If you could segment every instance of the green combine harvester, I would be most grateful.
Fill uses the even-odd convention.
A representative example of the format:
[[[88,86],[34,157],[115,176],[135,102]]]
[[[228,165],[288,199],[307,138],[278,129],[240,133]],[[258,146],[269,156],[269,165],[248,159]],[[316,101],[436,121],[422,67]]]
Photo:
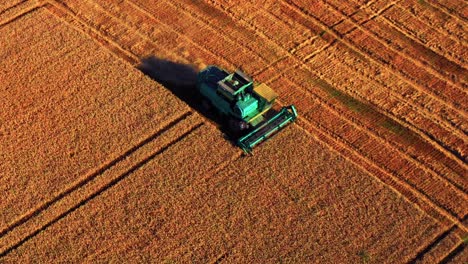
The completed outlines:
[[[296,108],[292,105],[284,107],[278,111],[273,110],[272,107],[277,95],[272,89],[265,84],[254,85],[253,80],[242,72],[238,70],[231,74],[215,66],[209,66],[198,73],[197,87],[202,98],[202,104],[205,109],[209,110],[213,109],[223,117],[227,122],[229,130],[236,138],[236,144],[247,153],[250,153],[254,147],[293,121],[297,118]]]

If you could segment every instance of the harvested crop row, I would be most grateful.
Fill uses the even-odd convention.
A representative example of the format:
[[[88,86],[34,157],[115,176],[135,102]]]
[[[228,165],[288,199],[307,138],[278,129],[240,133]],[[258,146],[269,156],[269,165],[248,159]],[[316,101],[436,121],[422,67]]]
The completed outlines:
[[[0,28],[0,36],[9,38],[0,49],[1,63],[8,66],[1,73],[0,79],[10,80],[0,83],[0,89],[6,101],[1,116],[0,139],[0,189],[4,196],[0,205],[1,216],[0,225],[2,230],[10,223],[82,176],[104,163],[115,158],[147,135],[159,129],[166,121],[172,119],[188,108],[165,89],[144,76],[129,65],[125,64],[86,36],[63,24],[56,26],[57,19],[43,8],[19,18],[7,27]],[[29,26],[30,30],[40,32],[45,30],[49,33],[32,39],[29,46],[19,46],[27,51],[17,52],[18,44],[28,37],[28,30],[22,31],[25,25]],[[63,51],[49,51],[50,43],[57,42]],[[21,54],[22,61],[18,56],[5,56],[11,53],[29,54],[29,58]],[[17,119],[11,118],[17,110],[20,114]]]
[[[398,6],[394,6],[388,10],[383,14],[383,18],[411,36],[419,40],[420,42],[446,57],[451,59],[461,65],[465,65],[466,61],[466,47],[467,45],[454,39],[451,35],[444,34],[439,30],[430,26],[413,16],[409,11]]]
[[[419,166],[415,167],[415,163],[406,157],[402,156],[402,153],[373,133],[370,132],[366,127],[345,118],[346,112],[339,110],[334,110],[339,103],[332,104],[332,102],[328,103],[313,93],[304,93],[301,88],[291,81],[283,79],[278,79],[277,83],[272,84],[273,87],[277,87],[284,101],[289,102],[295,102],[298,108],[302,110],[302,116],[310,122],[324,128],[328,131],[338,136],[343,140],[353,146],[364,156],[375,162],[379,166],[396,174],[398,178],[410,183],[415,188],[425,194],[438,204],[459,218],[463,218],[466,213],[466,208],[463,206],[465,199],[464,193],[452,186],[447,186],[447,182],[432,174],[427,172]],[[298,102],[293,98],[305,98]],[[389,162],[388,157],[393,157]]]
[[[401,1],[397,4],[404,9],[408,10],[415,16],[423,20],[430,25],[435,28],[441,28],[449,34],[457,38],[463,43],[467,43],[468,39],[467,39],[465,26],[463,22],[457,20],[445,13],[431,5],[429,5],[424,1]]]
[[[339,44],[329,49],[332,52],[319,54],[316,58],[308,63],[308,69],[312,70],[323,79],[330,82],[341,91],[352,95],[364,101],[368,101],[377,106],[384,111],[421,131],[442,142],[446,148],[455,150],[464,156],[468,151],[467,147],[464,143],[464,134],[450,126],[454,124],[447,122],[441,124],[439,120],[443,118],[447,118],[447,109],[442,109],[437,116],[429,111],[421,111],[421,109],[415,106],[418,100],[422,103],[427,103],[423,99],[423,95],[417,94],[404,93],[405,99],[400,95],[398,90],[391,94],[388,89],[403,87],[398,81],[398,79],[391,80],[378,77],[371,72],[361,70],[371,68],[365,64],[361,66],[358,58],[352,60],[346,50],[341,50]],[[409,147],[408,142],[400,142],[402,137],[396,137],[393,142],[401,145],[405,152],[409,152],[417,158],[422,160],[429,166],[439,167],[443,175],[446,167],[460,175],[464,175],[465,171],[463,167],[455,161],[444,155],[439,155],[433,156],[440,151],[425,143],[421,145],[419,143],[417,148]],[[365,78],[356,76],[352,78],[342,76],[350,76],[354,73],[361,73]],[[426,107],[432,107],[431,110],[435,112],[434,106],[428,103]],[[459,116],[458,118],[450,118],[453,120],[465,120]],[[376,87],[381,87],[382,84],[386,86],[382,89],[376,89]],[[406,97],[412,100],[406,103]],[[402,134],[397,131],[393,131],[397,134]],[[413,146],[415,142],[411,143],[409,145]],[[375,81],[382,78],[380,82]],[[462,180],[463,185],[467,184]],[[374,72],[378,74],[378,69]],[[421,149],[424,144],[425,147]]]
[[[359,29],[369,34],[390,49],[396,51],[401,56],[413,61],[417,64],[422,63],[422,67],[428,70],[428,66],[431,73],[440,78],[449,82],[460,83],[465,83],[465,80],[467,72],[459,65],[455,63],[427,48],[426,46],[415,41],[403,32],[399,31],[390,25],[384,20],[376,16],[376,19],[370,20],[363,24]],[[327,8],[333,12],[336,12],[340,14],[345,18],[348,16],[341,10],[341,3],[330,0],[322,0],[327,3]],[[349,20],[358,25],[359,22],[354,20],[351,16]],[[341,33],[339,30],[336,31]]]
[[[436,238],[436,240],[418,254],[415,259],[412,260],[413,263],[438,263],[451,252],[457,248],[462,242],[456,231],[456,226],[446,231]]]
[[[390,69],[390,70],[398,72],[410,80],[418,84],[421,89],[427,90],[448,102],[452,103],[457,107],[463,107],[465,104],[466,97],[464,92],[458,88],[444,80],[439,79],[419,66],[415,65],[413,61],[410,61],[409,57],[402,54],[398,54],[398,51],[393,50],[383,41],[372,35],[372,33],[362,27],[357,27],[351,34],[341,37],[339,32],[334,32],[337,38],[349,45],[353,45],[357,50],[364,52]],[[312,19],[318,21],[331,30],[332,23],[315,14],[315,9],[311,11],[306,10],[303,3],[300,3],[295,6]],[[330,12],[329,7],[325,6],[324,8],[328,8],[326,12]]]
[[[204,126],[175,145],[93,200],[73,212],[5,257],[6,261],[32,260],[41,261],[73,261],[88,256],[88,260],[153,261],[210,262],[222,256],[226,261],[243,262],[256,262],[260,260],[302,262],[308,259],[323,259],[356,262],[361,260],[359,252],[363,251],[378,262],[382,260],[405,261],[414,255],[413,249],[427,244],[440,230],[438,224],[403,198],[322,145],[294,126],[287,128],[262,146],[255,156],[235,160],[221,171],[208,174],[207,169],[218,166],[219,162],[235,155],[232,147],[225,148],[225,140],[215,139],[220,136],[212,127]],[[297,202],[292,201],[287,193],[300,187],[303,194]],[[385,209],[385,214],[374,207],[375,201],[379,201]],[[296,180],[307,182],[308,186],[296,186]],[[283,145],[283,151],[278,151],[277,145]],[[380,226],[389,231],[382,234]],[[305,204],[303,199],[308,199],[311,203]],[[75,252],[69,256],[62,252]],[[357,192],[345,191],[357,188]],[[194,151],[185,151],[195,146]],[[388,230],[388,225],[395,227]]]
[[[325,45],[329,45],[326,42],[318,40],[314,40],[311,44],[312,45],[307,45],[307,50],[315,50],[319,48],[321,44]],[[463,119],[458,117],[453,117],[447,116],[448,114],[446,110],[444,110],[444,117],[442,118],[449,118],[450,122],[446,121],[450,127],[454,121],[459,123],[456,124],[460,125],[461,124],[457,121]],[[302,50],[298,50],[294,52],[297,56],[301,56],[301,54],[304,54]],[[453,147],[453,145],[458,146],[463,146],[463,144],[451,144],[449,143],[448,145]],[[341,77],[343,75],[338,71],[332,71],[337,74]],[[261,80],[263,76],[267,76],[269,75],[264,73],[260,78]],[[397,83],[401,83],[401,80],[397,79]],[[419,102],[421,98],[419,96],[418,98],[418,104],[420,104]],[[425,125],[421,127],[419,128],[421,129],[425,129]],[[262,28],[262,30],[268,31],[268,29]],[[415,113],[419,116],[419,112],[412,112]],[[317,59],[319,60],[314,60],[317,61],[325,61],[323,60]],[[329,54],[333,54],[334,53],[328,52],[326,53]],[[344,58],[345,58],[350,55],[345,55]],[[424,102],[424,107],[427,107],[425,103]],[[432,119],[431,121],[430,119],[430,123],[433,123]],[[321,55],[325,54],[322,51]],[[449,138],[453,135],[448,135]],[[402,94],[409,94],[406,92]],[[243,19],[240,16],[239,19]],[[354,53],[350,54],[354,56]],[[376,77],[380,78],[380,75]],[[399,96],[399,93],[397,93],[397,96]],[[446,142],[445,138],[443,142]],[[268,73],[272,71],[267,71]],[[413,92],[414,94],[414,91],[410,91]],[[444,131],[445,133],[445,130],[441,130]],[[254,20],[253,18],[252,21]],[[314,53],[317,54],[319,53]],[[363,56],[359,57],[360,58]]]
[[[468,18],[468,5],[466,1],[460,0],[436,0],[438,1],[430,0],[425,0],[428,2],[432,5],[456,18],[456,19],[461,21],[465,23]]]

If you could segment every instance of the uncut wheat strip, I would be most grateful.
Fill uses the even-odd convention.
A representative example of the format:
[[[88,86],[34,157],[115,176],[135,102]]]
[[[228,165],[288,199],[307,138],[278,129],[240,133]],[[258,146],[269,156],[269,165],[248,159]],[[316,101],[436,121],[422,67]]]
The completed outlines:
[[[283,1],[286,7],[287,7],[293,11],[301,14],[306,18],[319,25],[330,34],[344,44],[357,53],[359,53],[363,56],[378,63],[403,79],[408,81],[410,83],[416,88],[427,93],[436,98],[443,103],[448,105],[456,111],[460,111],[460,107],[458,105],[454,104],[453,100],[445,100],[441,98],[432,90],[428,90],[426,86],[422,85],[419,80],[417,80],[413,77],[399,70],[386,62],[372,56],[362,51],[354,45],[352,41],[346,39],[325,24],[306,10],[303,10],[299,7],[293,4],[288,3]],[[391,3],[384,8],[379,11],[383,12],[394,4]],[[463,113],[462,114],[466,115],[466,111],[462,109]]]
[[[455,82],[445,74],[442,73],[433,68],[429,68],[426,66],[431,64],[426,64],[418,59],[416,59],[409,54],[405,52],[406,49],[401,50],[394,46],[393,41],[390,41],[391,44],[387,43],[389,39],[385,39],[374,31],[381,28],[377,27],[372,30],[368,29],[366,25],[359,24],[355,19],[351,17],[347,17],[346,14],[325,0],[321,0],[325,4],[328,9],[346,18],[354,24],[357,29],[365,33],[373,38],[386,48],[391,50],[397,54],[410,61],[421,68],[426,70],[436,77],[446,82],[455,88],[457,88],[467,96],[468,92],[462,88],[467,84],[461,83],[462,86],[459,86],[458,82]],[[459,74],[463,77],[463,72]],[[393,3],[395,4],[399,1],[395,1]]]
[[[458,64],[462,67],[466,69],[466,59],[464,55],[468,46],[467,44],[459,41],[450,36],[447,36],[446,33],[434,28],[427,24],[417,19],[407,10],[395,5],[395,6],[378,18],[383,20],[390,25],[405,33],[410,37],[424,45],[426,45],[434,51],[443,56],[444,56]]]
[[[2,14],[12,9],[14,9],[28,1],[29,0],[5,0],[0,3],[0,16],[4,15]]]
[[[5,233],[1,238],[0,255],[5,255],[42,232],[49,227],[84,205],[99,195],[127,177],[153,159],[165,151],[165,150],[195,131],[203,124],[200,116],[189,112],[185,112],[177,118],[166,123],[161,130],[149,135],[138,144],[129,149],[121,156],[118,159],[107,162],[88,175],[86,175],[50,200],[35,209],[35,211],[12,228]]]
[[[456,21],[451,20],[449,16],[435,8],[431,8],[433,5],[424,5],[419,2],[415,1],[402,1],[396,5],[400,6],[403,9],[407,10],[416,17],[435,28],[438,28],[445,31],[447,35],[451,35],[456,38],[462,43],[466,43],[468,40],[466,36],[466,25]]]
[[[419,192],[410,184],[402,180],[391,172],[377,165],[371,160],[361,155],[359,150],[347,143],[341,138],[337,136],[332,132],[323,127],[318,123],[309,121],[299,116],[298,121],[298,126],[311,136],[316,138],[347,159],[360,168],[368,172],[381,182],[396,192],[401,194],[406,199],[417,207],[443,224],[447,226],[453,224],[458,226],[466,232],[468,230],[459,220],[444,209],[437,205],[425,194]]]
[[[435,30],[427,25],[413,18],[407,10],[396,10],[400,8],[396,5],[395,5],[380,16],[376,17],[376,19],[381,21],[385,24],[397,30],[412,40],[424,45],[430,44],[427,46],[434,52],[466,69],[464,61],[465,61],[463,54],[467,44],[458,42],[444,36],[437,34]],[[343,3],[336,0],[327,0],[331,3],[338,9],[342,10]],[[350,4],[355,10],[359,7],[358,3],[354,1],[354,5]],[[374,10],[369,9],[370,12],[374,13]],[[349,18],[353,16],[348,14],[347,14]],[[428,42],[427,39],[433,40]],[[455,47],[456,51],[452,52]],[[394,15],[389,17],[392,13]]]
[[[331,78],[335,77],[336,81],[344,82],[348,79],[334,74],[341,68],[346,73],[348,68],[351,72],[360,72],[363,78],[359,79],[353,79],[353,87],[361,87],[358,89],[353,89],[349,88],[347,83],[339,84],[340,89],[350,94],[356,94],[361,100],[368,101],[375,105],[379,106],[384,111],[392,116],[396,119],[400,119],[408,126],[413,128],[429,137],[433,137],[437,138],[446,144],[452,149],[456,149],[460,153],[466,153],[464,143],[466,140],[465,130],[461,127],[454,126],[453,122],[448,122],[448,120],[444,120],[442,116],[432,114],[428,111],[424,111],[418,112],[422,109],[415,108],[418,102],[409,101],[398,92],[392,92],[392,83],[387,81],[383,82],[379,82],[375,80],[374,75],[365,73],[362,69],[368,67],[358,67],[358,63],[354,61],[348,61],[341,59],[346,57],[346,55],[340,55],[338,48],[340,46],[335,46],[332,51],[326,58],[321,57],[309,62],[309,64],[321,64],[320,62],[324,60],[336,61],[333,71],[329,67],[322,71],[322,67],[308,66],[315,74],[327,75]],[[407,119],[413,117],[408,115],[399,116],[398,114],[402,109],[399,105],[397,108],[386,106],[386,102],[376,95],[387,93],[390,91],[389,95],[396,99],[399,104],[403,103],[410,108],[415,115],[413,118],[417,116],[422,116],[429,122],[437,125],[439,129],[432,127],[427,127],[423,125],[418,126],[417,123],[411,122]],[[449,138],[443,138],[437,137],[437,131],[450,131]],[[375,84],[379,83],[375,86],[383,86],[389,90],[373,90],[370,84]],[[464,120],[458,117],[454,120]],[[460,123],[457,125],[461,126],[465,123]],[[354,82],[361,80],[358,84]],[[419,101],[422,98],[417,97]],[[396,83],[394,86],[399,87]],[[425,105],[423,109],[429,105]],[[369,97],[369,94],[374,96]]]
[[[410,156],[385,140],[378,136],[372,128],[359,123],[356,119],[350,118],[347,114],[342,112],[334,105],[325,101],[313,92],[307,90],[307,93],[303,94],[302,96],[312,97],[314,101],[316,101],[323,107],[313,111],[307,111],[305,118],[310,121],[313,120],[320,120],[324,117],[309,117],[306,115],[313,114],[311,115],[317,114],[321,111],[322,113],[335,116],[329,120],[342,120],[349,125],[353,127],[352,131],[360,131],[364,134],[370,136],[370,137],[367,141],[371,139],[379,143],[376,145],[384,146],[388,149],[386,155],[387,157],[388,152],[396,152],[394,157],[398,157],[398,152],[406,162],[413,163],[423,174],[427,176],[425,177],[418,177],[413,180],[421,181],[428,176],[434,180],[431,181],[438,180],[440,189],[447,188],[447,179],[444,178],[422,166]],[[462,192],[453,185],[449,185],[452,189],[454,195],[456,192],[459,198],[459,204],[463,204],[461,201],[467,200],[466,193]],[[286,80],[289,85],[286,87],[295,87],[298,91],[302,90],[292,81]],[[368,157],[374,151],[366,151],[362,150],[361,155]],[[447,201],[439,205],[444,207],[451,204]],[[377,162],[377,166],[386,167],[382,162],[383,161]],[[423,186],[419,186],[422,188],[429,191],[429,193],[433,191],[432,188],[426,188]],[[284,100],[288,100],[290,96],[286,93]],[[365,140],[364,146],[370,147]],[[412,180],[408,178],[404,177],[408,181]],[[340,135],[341,137],[345,137],[345,135]],[[370,144],[374,147],[375,147],[375,144]],[[335,121],[331,123],[337,123]],[[331,129],[332,131],[337,129]],[[326,107],[327,111],[324,110]]]
[[[112,51],[124,60],[134,65],[138,62],[138,57],[134,54],[127,50],[123,49],[120,45],[110,38],[102,34],[102,32],[93,27],[88,24],[89,21],[84,20],[83,17],[79,17],[82,13],[78,12],[74,12],[64,1],[60,0],[48,0],[49,5],[48,8],[52,14],[54,14],[68,25],[78,30],[79,31],[88,35],[105,47]]]

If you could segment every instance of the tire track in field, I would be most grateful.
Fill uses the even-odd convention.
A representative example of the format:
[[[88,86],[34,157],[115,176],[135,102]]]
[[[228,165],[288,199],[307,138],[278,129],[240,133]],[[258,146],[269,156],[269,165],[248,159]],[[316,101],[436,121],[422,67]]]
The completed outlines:
[[[405,22],[405,21],[398,23],[397,19],[401,19],[402,13],[410,14],[405,10],[399,10],[396,16],[394,16],[393,21],[388,18],[388,13],[398,8],[396,4],[380,16],[376,17],[375,21],[380,20],[384,24],[397,31],[405,37],[409,39],[422,46],[428,50],[427,52],[423,51],[423,53],[429,56],[434,52],[436,55],[441,57],[449,61],[449,63],[454,64],[466,70],[464,61],[464,57],[459,55],[463,53],[463,49],[466,45],[457,42],[461,47],[457,50],[460,52],[449,53],[455,43],[452,43],[452,47],[448,44],[444,44],[443,47],[438,46],[438,49],[433,47],[433,45],[428,45],[426,41],[415,35],[416,31],[408,31],[407,27],[411,25],[413,22]],[[353,15],[342,9],[338,4],[342,4],[336,0],[326,0],[330,2],[330,5],[343,12],[349,17],[353,17]],[[359,4],[354,0],[354,6],[350,8],[355,8]],[[372,13],[376,13],[372,9],[368,9]],[[436,71],[438,67],[434,67]],[[439,41],[444,41],[444,38]],[[441,43],[434,43],[439,45]]]
[[[44,4],[38,4],[34,3],[31,1],[24,1],[0,13],[0,28],[1,28],[9,24],[14,22],[28,14],[35,11],[44,6]],[[3,18],[1,17],[6,16],[6,18],[1,19]],[[9,14],[12,13],[14,14]]]
[[[134,146],[119,156],[115,160],[108,161],[99,168],[94,172],[75,183],[74,185],[64,190],[60,193],[48,201],[47,201],[38,207],[33,209],[28,213],[22,216],[2,230],[0,230],[0,237],[4,236],[15,228],[24,223],[36,215],[37,215],[64,197],[80,188],[112,167],[118,163],[122,161],[144,145],[153,140],[160,135],[172,127],[179,122],[185,119],[193,113],[187,112],[171,121],[161,129],[149,137]]]
[[[318,102],[319,107],[329,109],[321,112],[332,116],[325,117],[321,115],[315,116],[318,112],[310,108],[302,118],[310,123],[314,120],[321,120],[325,118],[332,120],[342,120],[354,129],[347,129],[354,132],[353,135],[360,135],[365,134],[370,136],[361,145],[359,150],[355,140],[350,139],[346,140],[336,133],[323,125],[316,124],[325,131],[335,135],[352,148],[361,156],[372,161],[374,165],[391,173],[393,178],[396,178],[412,187],[413,191],[418,192],[430,199],[432,204],[441,208],[455,219],[460,218],[460,212],[456,212],[451,208],[447,208],[447,205],[451,205],[450,201],[437,199],[435,202],[434,198],[438,196],[431,197],[427,192],[427,190],[434,192],[432,189],[433,185],[432,180],[439,179],[439,189],[446,190],[444,182],[448,181],[435,173],[432,173],[420,165],[405,153],[401,153],[395,146],[385,141],[367,127],[355,119],[349,117],[346,113],[342,112],[332,104],[325,101],[319,96],[308,91],[300,98],[311,97]],[[427,173],[425,178],[418,178],[425,175],[419,175],[410,182],[410,178],[406,178],[401,175],[396,175],[397,171],[391,171],[392,169],[385,166],[375,158],[375,151],[364,149],[376,146],[374,144],[370,145],[366,142],[371,139],[374,139],[390,150],[396,151],[403,158],[408,162],[413,163],[422,171],[419,172]],[[459,192],[458,197],[463,200],[462,197],[466,197],[466,193],[452,185],[453,188]],[[288,87],[295,86],[297,91],[303,91],[300,87],[292,81],[286,81],[292,85]],[[426,179],[428,175],[434,177],[430,181]],[[364,133],[356,133],[356,130],[360,130]],[[426,186],[429,182],[432,186]],[[364,153],[374,153],[372,155]],[[312,105],[308,99],[309,105]],[[372,174],[376,177],[379,175]],[[396,154],[395,158],[399,158]]]
[[[446,230],[442,233],[437,236],[430,244],[418,251],[415,257],[408,262],[411,263],[432,263],[439,262],[443,259],[447,257],[452,252],[458,248],[462,242],[462,240],[458,234],[461,230],[455,225]]]
[[[65,22],[68,25],[89,36],[96,41],[116,55],[122,59],[134,65],[139,61],[137,56],[129,51],[121,48],[120,45],[111,39],[104,35],[98,30],[88,25],[85,21],[78,17],[78,14],[68,7],[69,6],[60,0],[51,0],[46,2],[49,4],[46,6],[51,13],[57,16],[60,20]]]
[[[446,149],[447,144],[435,140],[436,137],[432,136],[429,132],[428,136],[426,130],[425,133],[420,133],[420,129],[416,128],[414,132],[418,134],[426,140],[430,142],[434,142],[433,144],[435,148],[446,153],[458,162],[460,162],[458,157],[451,152],[451,149],[447,150]],[[325,46],[314,52],[306,56],[304,60],[309,61],[318,54],[325,49],[326,49],[335,43],[332,41],[331,43],[327,43]],[[376,13],[372,16],[364,21],[363,23],[370,20],[379,15],[390,7],[393,4],[389,4],[389,6],[387,6],[383,9]],[[443,119],[439,119],[445,126],[457,128],[454,124]],[[289,66],[282,72],[289,70],[294,70],[294,68],[300,66],[297,64],[293,66]],[[410,123],[407,123],[408,126],[415,128],[415,126]],[[270,40],[274,45],[278,45],[275,42]],[[354,29],[350,29],[346,34],[352,31]],[[343,20],[342,20],[335,24],[340,24]],[[397,94],[393,94],[397,96],[402,96]],[[427,110],[423,108],[422,111]],[[407,102],[405,99],[403,102]],[[451,128],[449,131],[453,131]],[[443,102],[444,104],[447,102]],[[455,150],[455,154],[457,153]],[[435,98],[438,99],[440,98]]]
[[[402,9],[406,9],[410,12],[415,16],[436,28],[440,28],[444,30],[448,35],[452,35],[461,42],[466,43],[467,40],[466,35],[465,25],[450,21],[449,21],[451,17],[430,5],[426,4],[426,0],[419,0],[417,1],[402,1],[398,4]]]
[[[170,121],[159,130],[149,136],[120,155],[116,158],[107,162],[93,172],[85,176],[70,187],[64,190],[48,201],[34,209],[0,232],[0,258],[4,256],[64,217],[98,196],[102,193],[116,184],[181,140],[193,132],[201,127],[204,123],[199,120],[199,116],[189,111],[182,114],[178,117]],[[149,152],[151,155],[144,155]],[[170,138],[166,138],[168,134]]]
[[[426,65],[421,61],[410,56],[405,52],[403,52],[394,47],[393,41],[390,41],[391,45],[384,39],[375,32],[369,29],[364,25],[360,25],[356,20],[348,16],[336,7],[332,5],[326,0],[322,0],[322,3],[324,3],[328,9],[332,11],[350,21],[354,24],[357,29],[372,37],[384,47],[389,50],[390,50],[399,55],[403,58],[410,61],[415,65],[422,69],[427,71],[436,77],[450,85],[455,89],[458,89],[461,94],[466,96],[468,94],[464,88],[466,86],[459,77],[455,78],[460,80],[460,86],[455,82],[448,76],[444,73],[439,72],[433,68],[431,64]],[[460,72],[459,75],[463,77],[467,73],[466,72]],[[359,46],[355,43],[358,49],[362,50]],[[342,33],[336,32],[340,35]],[[447,97],[446,100],[451,98]],[[395,4],[398,2],[396,0]],[[463,104],[460,105],[463,107]],[[353,42],[355,41],[349,40]]]
[[[446,180],[459,188],[464,191],[467,189],[459,185],[463,183],[457,183],[452,180],[443,169],[448,169],[455,172],[455,169],[446,167],[442,168],[435,168],[432,162],[438,163],[439,161],[434,160],[430,157],[427,157],[433,161],[425,160],[421,160],[419,156],[411,157],[411,159],[423,166],[427,166],[434,173],[439,173],[445,176]],[[404,116],[405,112],[408,112],[408,107],[411,111],[415,111],[415,110],[412,104],[406,104],[407,108],[403,108],[400,106],[395,112],[386,110],[377,103],[371,101],[372,105],[380,109],[384,109],[383,113],[397,121],[400,117],[398,116]],[[349,94],[351,94],[355,97],[365,102],[371,96],[364,94],[359,93],[359,91],[350,90],[345,87],[340,87],[340,89],[345,91]],[[309,70],[318,76],[322,79],[331,83],[336,87],[341,85],[332,80],[326,78],[318,72],[313,70]],[[335,65],[342,65],[348,67],[356,72],[360,72],[359,69],[354,69],[352,66],[340,61]],[[363,75],[362,82],[365,83],[371,83],[376,80],[367,77]],[[425,133],[418,126],[414,125],[412,126],[408,126],[420,133]],[[408,150],[398,145],[400,152],[410,157],[407,152]],[[432,122],[431,117],[425,116],[423,113],[423,117],[425,117],[427,122]],[[443,154],[449,154],[443,149],[439,149]],[[410,121],[402,120],[403,126]],[[419,120],[415,123],[419,124],[424,120]],[[451,159],[448,161],[440,162],[444,165],[446,164],[443,162],[448,162],[452,161]],[[455,163],[462,167],[462,171],[463,171],[463,164]],[[462,137],[458,142],[464,142]],[[312,69],[315,67],[309,67],[306,69]],[[461,173],[462,176],[464,172],[463,172],[459,172],[456,174]],[[371,130],[371,127],[366,127],[370,130]],[[386,136],[378,135],[381,137],[385,137]],[[333,57],[330,61],[334,61]],[[386,96],[386,102],[388,101]],[[422,149],[420,153],[423,153]],[[402,114],[399,113],[401,110]],[[337,70],[339,68],[334,68]],[[420,127],[425,127],[421,125]]]
[[[376,63],[381,65],[385,68],[390,70],[395,75],[403,79],[406,79],[407,83],[409,83],[415,88],[419,88],[418,91],[423,93],[449,107],[453,110],[462,114],[465,119],[467,115],[463,112],[460,112],[458,108],[454,106],[452,101],[445,101],[440,98],[429,93],[427,93],[427,90],[423,87],[407,78],[401,73],[392,69],[387,67],[386,64],[380,61],[373,58],[367,54],[362,52],[354,47],[353,44],[339,36],[336,32],[328,32],[348,47],[364,57],[368,58],[375,61]],[[299,8],[288,4],[292,9],[296,11],[301,13],[302,15],[316,23],[321,25],[324,29],[333,30],[329,28],[321,22],[315,18],[305,13]],[[464,163],[463,155],[457,151],[452,149],[446,149],[450,152],[449,156],[456,160],[460,163]],[[433,140],[434,137],[430,137],[422,135],[421,136],[433,144],[435,148],[444,148],[446,147],[438,142]],[[417,130],[413,132],[418,133]],[[410,126],[412,124],[407,124]]]
[[[436,32],[442,36],[446,38],[448,38],[455,42],[459,45],[464,46],[466,47],[467,45],[465,41],[459,39],[448,32],[443,30],[439,27],[435,26],[418,16],[411,12],[406,8],[405,8],[398,4],[396,4],[395,7],[407,14],[413,18]]]
[[[459,13],[454,10],[452,10],[446,6],[442,4],[437,1],[431,0],[421,0],[423,3],[431,5],[434,9],[437,9],[455,19],[465,24],[467,23],[467,19],[466,17],[462,17],[462,14]],[[466,1],[462,3],[460,9],[462,9],[462,10],[467,8]]]
[[[391,64],[387,61],[376,58],[364,52],[359,48],[351,41],[346,39],[342,34],[327,25],[308,11],[301,9],[301,7],[296,5],[289,0],[282,2],[292,10],[296,12],[301,13],[305,18],[310,20],[324,29],[328,33],[338,40],[343,43],[355,52],[360,54],[364,57],[368,58],[376,62],[381,65],[388,70],[392,72],[396,75],[410,83],[416,88],[418,88],[420,91],[438,99],[441,103],[445,104],[450,107],[457,111],[462,111],[462,113],[466,118],[466,109],[461,109],[464,106],[460,106],[460,102],[453,101],[453,98],[446,100],[436,93],[438,91],[433,87],[429,90],[417,80],[407,73],[398,70],[395,66]],[[380,13],[384,12],[389,8],[391,8],[394,4],[392,2],[382,9]]]
[[[313,123],[302,117],[298,117],[298,126],[311,136],[316,138],[323,142],[335,151],[349,160],[358,167],[372,175],[379,181],[386,185],[389,188],[400,194],[411,203],[441,223],[446,226],[456,225],[466,233],[468,230],[458,219],[441,207],[433,203],[429,196],[418,191],[410,184],[402,180],[391,172],[381,167],[370,159],[360,154],[359,150],[347,143],[340,137],[317,123]]]
[[[461,187],[450,180],[445,178],[443,178],[449,182],[450,183],[455,185],[453,186],[458,186],[458,188]],[[410,160],[411,160],[417,164],[419,164],[419,166],[423,166],[421,162],[420,164],[420,161],[417,161],[411,158]],[[408,156],[405,152],[405,151],[400,149],[400,150],[403,155],[408,157]],[[431,173],[433,174],[437,174],[430,168],[428,168],[429,171],[433,171]],[[430,141],[431,140],[426,137],[426,139]],[[310,68],[309,70],[311,70]],[[445,154],[447,154],[446,152]],[[425,170],[427,170],[426,168]]]

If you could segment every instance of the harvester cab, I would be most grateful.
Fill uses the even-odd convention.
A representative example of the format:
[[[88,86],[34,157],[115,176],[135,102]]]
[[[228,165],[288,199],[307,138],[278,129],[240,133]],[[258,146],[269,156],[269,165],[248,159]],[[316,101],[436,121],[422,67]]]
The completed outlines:
[[[254,147],[297,118],[297,112],[293,105],[285,107],[278,111],[272,109],[274,102],[278,95],[269,87],[265,84],[255,85],[252,79],[242,72],[238,70],[231,74],[215,66],[209,66],[198,73],[197,87],[199,92],[203,99],[203,103],[207,108],[212,109],[221,115],[228,123],[229,130],[236,138],[236,144],[249,154]]]

